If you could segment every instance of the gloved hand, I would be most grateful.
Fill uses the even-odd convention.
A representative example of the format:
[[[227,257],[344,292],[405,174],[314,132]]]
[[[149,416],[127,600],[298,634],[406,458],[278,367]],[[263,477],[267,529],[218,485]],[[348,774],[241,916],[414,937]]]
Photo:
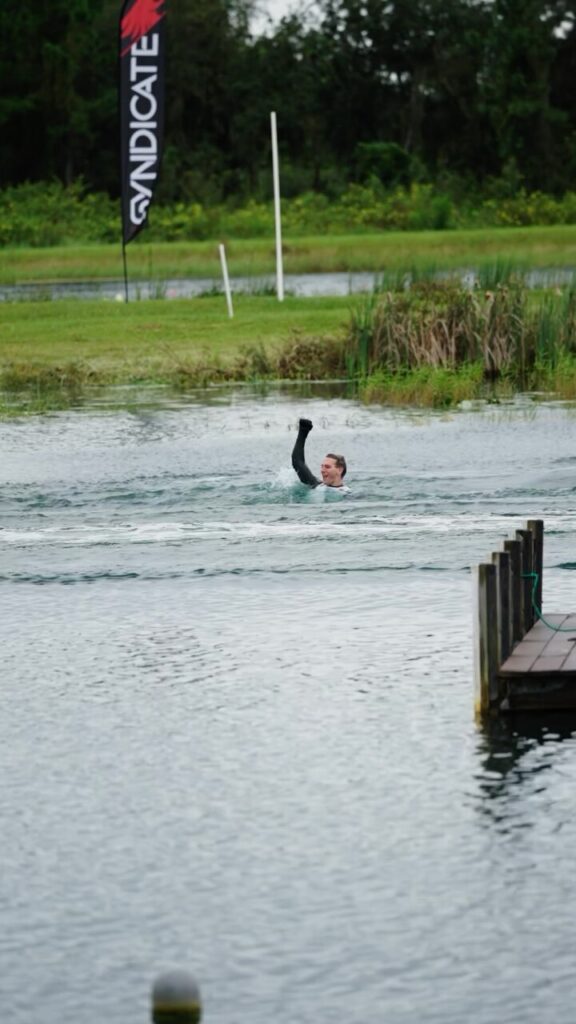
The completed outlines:
[[[309,432],[313,429],[313,425],[311,420],[304,418],[299,418],[299,432],[304,433],[305,436],[307,436]]]

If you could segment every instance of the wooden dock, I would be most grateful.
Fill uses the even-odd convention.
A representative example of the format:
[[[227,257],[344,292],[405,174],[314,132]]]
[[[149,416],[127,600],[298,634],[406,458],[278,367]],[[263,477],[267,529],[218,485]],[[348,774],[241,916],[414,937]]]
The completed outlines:
[[[502,701],[501,710],[566,709],[576,710],[576,614],[545,616],[546,622],[563,631],[556,632],[539,620],[514,649],[511,654],[498,669],[498,675],[506,692]]]
[[[541,520],[531,520],[510,539],[504,541],[500,551],[493,552],[489,562],[476,566],[475,658],[476,710],[478,715],[496,715],[519,711],[576,711],[576,613],[541,615],[544,524]]]

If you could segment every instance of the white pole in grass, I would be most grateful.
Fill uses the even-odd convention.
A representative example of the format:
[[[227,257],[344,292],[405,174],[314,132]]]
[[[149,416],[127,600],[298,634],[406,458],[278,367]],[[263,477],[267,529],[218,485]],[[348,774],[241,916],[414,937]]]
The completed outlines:
[[[284,297],[281,222],[280,199],[279,170],[276,115],[276,113],[271,111],[271,131],[274,199],[276,241],[276,265],[277,287],[277,296],[279,301],[283,301]]]
[[[219,249],[225,293],[229,318],[232,318],[234,314],[233,309],[232,298],[228,273],[225,249],[224,244],[219,244]]]

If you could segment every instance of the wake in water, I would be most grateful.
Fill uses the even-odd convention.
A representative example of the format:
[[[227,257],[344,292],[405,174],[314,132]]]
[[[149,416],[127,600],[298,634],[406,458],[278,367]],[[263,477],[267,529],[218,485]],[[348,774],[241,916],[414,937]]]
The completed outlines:
[[[342,500],[349,492],[333,487],[320,487],[312,488],[303,484],[297,479],[293,470],[288,467],[283,467],[268,487],[271,491],[291,501],[313,504],[321,504],[328,502]]]

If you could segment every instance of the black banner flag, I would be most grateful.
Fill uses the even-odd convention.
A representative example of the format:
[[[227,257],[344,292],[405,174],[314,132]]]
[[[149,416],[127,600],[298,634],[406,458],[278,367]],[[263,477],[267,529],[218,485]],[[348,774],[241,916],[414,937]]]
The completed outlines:
[[[164,117],[164,86],[165,0],[125,0],[120,14],[120,93],[122,218],[123,246],[131,241],[145,225],[159,172],[162,152]]]

